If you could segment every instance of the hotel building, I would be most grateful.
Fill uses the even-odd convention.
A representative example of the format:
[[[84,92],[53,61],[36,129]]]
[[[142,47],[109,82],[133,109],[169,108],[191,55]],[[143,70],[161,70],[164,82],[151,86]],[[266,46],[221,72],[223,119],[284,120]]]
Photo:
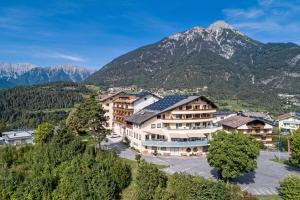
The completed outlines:
[[[102,105],[103,109],[106,111],[105,115],[107,119],[107,124],[106,122],[105,128],[108,129],[112,130],[114,126],[113,117],[113,100],[117,98],[121,95],[125,93],[123,92],[117,92],[113,93],[102,95],[99,96],[99,100]]]
[[[157,96],[151,93],[144,91],[142,92],[134,94],[124,93],[123,93],[113,100],[113,105],[112,109],[113,115],[113,129],[114,133],[118,134],[124,137],[125,135],[126,123],[124,119],[127,116],[133,115],[133,114],[138,112],[149,105],[154,103],[161,99]]]
[[[130,145],[145,154],[157,153],[161,155],[178,155],[182,156],[187,155],[201,155],[208,151],[208,141],[213,133],[221,128],[216,126],[213,123],[213,115],[216,111],[217,107],[213,102],[202,96],[185,96],[177,95],[175,96],[168,96],[148,106],[132,115],[127,116],[124,120],[126,124],[125,135],[130,141]]]

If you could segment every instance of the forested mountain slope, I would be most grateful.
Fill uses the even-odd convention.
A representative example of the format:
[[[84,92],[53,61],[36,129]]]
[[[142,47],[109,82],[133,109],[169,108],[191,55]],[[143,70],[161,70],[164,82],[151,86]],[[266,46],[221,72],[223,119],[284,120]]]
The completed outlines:
[[[56,122],[66,118],[70,109],[74,107],[75,104],[82,102],[84,94],[88,94],[89,92],[85,85],[74,83],[58,82],[56,83],[46,84],[42,85],[18,87],[0,91],[0,121],[6,124],[10,128],[34,128],[43,121]]]

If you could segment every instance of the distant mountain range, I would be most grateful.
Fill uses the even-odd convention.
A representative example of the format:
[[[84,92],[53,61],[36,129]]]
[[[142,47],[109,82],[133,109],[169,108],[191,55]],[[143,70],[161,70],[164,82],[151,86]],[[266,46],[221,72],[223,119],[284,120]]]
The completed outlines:
[[[217,21],[206,28],[197,26],[183,32],[177,33],[152,44],[137,49],[115,59],[106,65],[87,79],[87,82],[105,86],[126,86],[135,85],[147,88],[162,88],[169,89],[192,88],[206,88],[208,94],[217,98],[236,98],[249,100],[253,102],[260,101],[281,101],[278,97],[279,93],[294,95],[300,95],[300,46],[292,43],[263,43],[252,39],[223,21]]]
[[[93,73],[93,71],[82,67],[70,65],[62,65],[46,67],[41,67],[31,64],[26,63],[18,64],[12,64],[2,62],[4,63],[0,63],[0,89],[22,85],[30,85],[46,83],[60,81],[66,81],[79,82],[84,80]]]

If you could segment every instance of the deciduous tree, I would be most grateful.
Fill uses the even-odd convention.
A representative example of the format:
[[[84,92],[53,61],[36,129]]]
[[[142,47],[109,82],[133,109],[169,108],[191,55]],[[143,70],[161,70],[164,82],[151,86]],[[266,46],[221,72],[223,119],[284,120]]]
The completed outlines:
[[[210,143],[209,152],[207,159],[210,166],[215,167],[218,171],[219,177],[224,180],[227,181],[232,178],[244,175],[245,173],[253,171],[256,168],[257,164],[256,160],[259,154],[260,149],[259,144],[254,138],[245,134],[237,132],[228,133],[224,131],[219,131],[213,135],[213,139]]]
[[[34,138],[34,142],[37,143],[47,143],[51,138],[54,134],[54,126],[51,124],[47,122],[40,124],[35,130]]]

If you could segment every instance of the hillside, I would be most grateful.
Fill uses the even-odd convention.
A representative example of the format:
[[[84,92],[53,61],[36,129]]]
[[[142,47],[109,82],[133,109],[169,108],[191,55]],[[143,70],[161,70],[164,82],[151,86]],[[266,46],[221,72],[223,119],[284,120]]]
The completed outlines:
[[[85,80],[90,74],[91,76],[92,71],[82,67],[70,65],[64,65],[45,67],[40,67],[30,64],[25,63],[21,64],[0,63],[0,89],[18,86],[23,85],[30,85],[47,83],[61,81],[66,81],[79,82]]]
[[[89,89],[84,85],[74,83],[61,82],[55,83],[41,85],[17,87],[0,91],[0,121],[6,124],[10,128],[34,128],[43,121],[56,122],[56,123],[66,118],[70,109],[74,107],[75,104],[82,102],[84,95],[89,93]]]
[[[181,33],[177,33],[168,37],[164,38],[156,43],[142,47],[119,57],[106,65],[87,79],[87,82],[109,87],[116,86],[126,86],[135,85],[145,88],[181,89],[188,88],[205,88],[205,94],[209,95],[216,99],[232,99],[236,98],[247,101],[254,104],[258,103],[268,107],[269,111],[275,108],[279,112],[291,109],[296,109],[299,102],[300,86],[300,46],[290,43],[269,43],[265,44],[254,40],[222,21],[218,21],[206,28],[202,27],[194,27]],[[292,95],[297,99],[285,107],[282,104],[287,102],[285,98],[279,98],[278,94]]]

